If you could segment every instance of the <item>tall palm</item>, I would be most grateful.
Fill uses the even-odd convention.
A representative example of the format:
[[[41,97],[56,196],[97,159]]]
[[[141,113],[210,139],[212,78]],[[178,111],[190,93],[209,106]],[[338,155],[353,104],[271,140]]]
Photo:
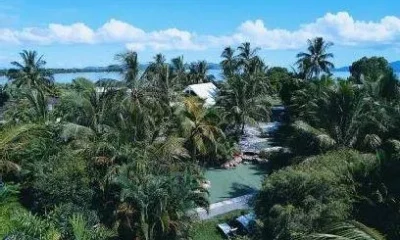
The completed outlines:
[[[36,88],[49,89],[53,85],[54,81],[53,75],[49,71],[45,69],[46,62],[43,58],[43,55],[39,57],[36,51],[31,51],[23,50],[20,54],[23,62],[14,61],[10,63],[16,68],[8,70],[8,78],[19,87],[23,86],[29,88]]]
[[[223,51],[221,55],[221,56],[223,59],[220,64],[222,66],[224,75],[227,76],[231,76],[237,69],[238,63],[237,65],[237,60],[235,55],[235,51],[234,49],[230,47],[226,47]]]
[[[189,67],[189,77],[191,81],[191,83],[196,84],[200,83],[204,83],[209,82],[214,79],[214,76],[212,75],[208,75],[208,73],[209,67],[206,61],[199,61],[197,62],[191,63]]]
[[[151,86],[153,91],[160,91],[165,94],[168,94],[169,89],[170,85],[170,69],[169,65],[165,62],[165,56],[161,54],[157,54],[154,58],[154,61],[149,64],[144,73],[142,77],[142,79],[147,82],[146,83],[147,87]]]
[[[174,88],[178,88],[179,89],[187,85],[188,83],[188,76],[186,70],[186,66],[184,62],[183,56],[178,56],[180,57],[173,58],[171,61],[171,76],[173,80]]]
[[[127,87],[132,89],[136,87],[139,76],[139,67],[138,56],[136,52],[132,51],[129,51],[124,53],[116,55],[116,59],[120,61],[122,65],[122,69],[125,83],[126,83]]]
[[[265,84],[254,80],[256,77],[252,76],[248,78],[244,78],[241,76],[232,76],[228,81],[220,90],[217,100],[217,105],[223,109],[224,109],[227,121],[233,123],[234,130],[236,134],[244,134],[245,124],[254,124],[258,121],[264,121],[268,120],[270,103],[270,99],[267,94]]]
[[[296,63],[298,66],[301,72],[303,72],[307,79],[314,77],[319,77],[321,73],[325,73],[330,74],[332,69],[334,68],[334,64],[328,60],[334,57],[332,53],[327,52],[329,48],[334,44],[330,42],[326,42],[322,37],[318,37],[308,41],[308,45],[307,52],[301,52],[296,55],[298,59]]]
[[[248,71],[249,66],[254,59],[254,58],[258,58],[257,52],[258,53],[260,49],[261,48],[252,48],[250,43],[248,42],[244,42],[246,43],[242,43],[238,48],[239,53],[238,56],[238,61],[239,65],[243,68],[245,72]]]

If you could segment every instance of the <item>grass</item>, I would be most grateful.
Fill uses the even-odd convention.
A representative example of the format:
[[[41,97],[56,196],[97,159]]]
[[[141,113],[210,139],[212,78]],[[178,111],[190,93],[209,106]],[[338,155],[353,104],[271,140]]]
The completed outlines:
[[[217,216],[214,218],[207,220],[194,223],[192,228],[190,234],[193,240],[220,240],[225,239],[221,233],[217,230],[217,224],[228,222],[234,218],[241,215],[249,213],[247,212],[249,211],[241,210],[237,210],[221,215]]]

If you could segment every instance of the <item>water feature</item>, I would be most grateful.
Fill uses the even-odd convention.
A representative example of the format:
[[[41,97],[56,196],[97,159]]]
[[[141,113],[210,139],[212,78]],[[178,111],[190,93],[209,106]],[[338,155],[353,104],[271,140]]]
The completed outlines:
[[[237,197],[258,191],[261,187],[262,181],[266,173],[266,170],[256,164],[241,164],[236,167],[231,169],[222,169],[218,168],[212,169],[208,169],[205,174],[206,179],[207,179],[211,182],[211,186],[209,189],[210,195],[210,199],[211,203],[214,203]]]

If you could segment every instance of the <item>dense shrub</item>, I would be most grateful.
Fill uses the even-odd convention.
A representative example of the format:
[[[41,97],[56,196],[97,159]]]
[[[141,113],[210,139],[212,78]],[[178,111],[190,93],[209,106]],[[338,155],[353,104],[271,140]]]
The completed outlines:
[[[345,220],[351,217],[353,203],[355,200],[355,190],[356,184],[353,180],[353,173],[362,170],[375,163],[375,156],[367,155],[363,155],[353,151],[344,151],[331,152],[324,155],[314,157],[307,159],[298,165],[291,166],[270,175],[265,181],[256,202],[256,211],[259,217],[264,224],[264,235],[266,239],[291,239],[292,234],[297,233],[305,233],[317,231],[332,222]]]

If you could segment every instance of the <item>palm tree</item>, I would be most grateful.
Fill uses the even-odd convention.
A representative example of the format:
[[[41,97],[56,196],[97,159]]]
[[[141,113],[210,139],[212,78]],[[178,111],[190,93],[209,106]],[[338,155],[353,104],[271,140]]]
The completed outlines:
[[[124,53],[116,55],[116,57],[115,58],[121,62],[124,79],[125,82],[127,87],[132,89],[136,87],[139,76],[139,65],[137,52],[129,51]]]
[[[331,70],[335,67],[328,59],[333,58],[333,54],[327,52],[329,48],[334,44],[330,42],[325,42],[322,37],[318,37],[308,41],[308,45],[307,52],[301,52],[296,55],[298,59],[296,63],[298,66],[301,72],[303,72],[307,80],[313,77],[319,77],[322,72],[329,74]]]
[[[24,124],[22,125],[16,126],[3,129],[0,133],[0,180],[1,180],[2,175],[11,172],[19,172],[21,169],[20,162],[15,161],[9,158],[11,153],[20,151],[25,148],[27,144],[37,137],[45,135],[43,133],[46,131],[44,127],[36,124]]]
[[[51,108],[49,104],[49,99],[41,89],[40,88],[36,90],[26,91],[22,91],[22,97],[26,98],[28,100],[29,104],[29,108],[26,113],[29,119],[33,122],[43,122],[43,123],[47,122],[51,120]]]
[[[238,63],[243,69],[245,73],[248,72],[252,61],[253,61],[258,58],[259,58],[257,54],[260,49],[261,48],[256,48],[252,49],[251,46],[252,45],[248,42],[244,42],[246,43],[242,43],[238,48],[239,53],[237,57],[238,57]]]
[[[203,104],[198,98],[194,97],[188,97],[183,100],[184,108],[179,108],[177,112],[178,118],[178,128],[181,136],[187,139],[187,147],[193,160],[198,161],[197,157],[198,153],[202,154],[206,154],[210,146],[215,149],[217,138],[224,135],[222,131],[216,125],[213,121],[213,117],[211,114],[211,112],[204,108]]]
[[[148,92],[153,92],[157,94],[162,96],[165,100],[169,101],[169,97],[171,89],[170,88],[171,74],[169,65],[165,62],[165,58],[163,54],[158,54],[154,57],[154,61],[149,64],[144,73],[141,80],[145,81],[145,87]]]
[[[385,240],[385,237],[377,231],[366,226],[359,222],[355,221],[347,221],[349,222],[339,223],[333,224],[326,228],[323,233],[314,233],[303,236],[294,237],[295,240]]]
[[[227,121],[232,123],[235,133],[238,134],[244,133],[244,128],[246,123],[254,123],[259,120],[268,120],[269,99],[268,95],[270,87],[266,75],[267,68],[262,60],[257,54],[259,48],[252,49],[250,43],[246,42],[238,47],[239,54],[237,56],[233,56],[233,52],[231,48],[227,48],[223,51],[222,55],[225,59],[220,63],[224,66],[232,66],[235,68],[241,68],[234,70],[232,75],[231,69],[227,71],[228,75],[224,74],[227,79],[226,83],[222,85],[217,100],[217,105],[224,110]]]
[[[44,68],[46,63],[47,62],[43,60],[43,56],[38,57],[37,51],[29,51],[25,50],[19,54],[22,59],[22,63],[15,61],[10,63],[17,68],[8,70],[8,78],[15,84],[19,87],[23,86],[29,88],[40,88],[49,90],[49,88],[53,85],[54,81],[53,75],[49,71]]]
[[[347,81],[342,81],[335,83],[328,81],[313,81],[308,83],[307,87],[296,91],[293,96],[294,108],[298,109],[302,112],[298,117],[306,122],[296,122],[293,126],[295,131],[299,137],[306,137],[302,140],[296,139],[293,145],[299,145],[299,142],[311,142],[320,144],[319,149],[335,147],[362,148],[369,151],[377,149],[382,141],[380,136],[385,136],[390,122],[387,115],[386,106],[371,98],[366,90]],[[313,144],[310,144],[308,150],[312,148]]]
[[[189,78],[192,84],[204,83],[212,81],[214,78],[214,76],[212,75],[208,75],[208,73],[209,67],[206,61],[197,61],[199,62],[194,62],[190,64],[189,69]]]
[[[181,56],[179,57],[173,58],[171,61],[171,75],[172,81],[174,85],[172,86],[176,89],[180,89],[188,84],[188,75],[186,71],[186,66],[184,62],[183,56]]]
[[[116,180],[121,188],[121,192],[119,212],[121,218],[120,223],[121,231],[126,233],[125,239],[131,239],[134,237],[142,237],[147,240],[160,239],[166,239],[170,234],[177,235],[181,229],[189,220],[186,216],[188,210],[198,207],[208,208],[207,192],[202,188],[197,180],[193,175],[188,173],[170,175],[155,175],[148,172],[138,172],[135,166],[129,165],[124,165]],[[152,159],[146,159],[147,163]]]
[[[237,61],[235,54],[235,50],[234,49],[230,47],[226,47],[223,51],[221,55],[221,56],[223,59],[220,64],[222,66],[224,75],[227,77],[231,76],[236,71],[237,71],[238,64]]]

